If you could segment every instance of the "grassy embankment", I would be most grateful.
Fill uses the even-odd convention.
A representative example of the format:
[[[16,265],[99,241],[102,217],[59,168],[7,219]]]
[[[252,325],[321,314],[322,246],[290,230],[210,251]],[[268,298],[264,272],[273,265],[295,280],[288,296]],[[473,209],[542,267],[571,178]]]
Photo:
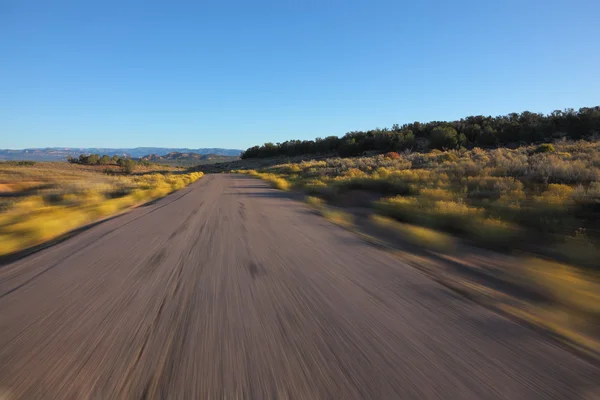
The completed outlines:
[[[0,167],[0,256],[12,253],[46,242],[85,224],[104,218],[139,204],[162,197],[174,191],[182,188],[202,177],[202,172],[176,173],[174,169],[154,166],[137,167],[133,175],[120,175],[118,167],[113,168],[115,174],[107,174],[106,166],[88,166],[57,162],[35,163],[3,162]]]
[[[600,142],[582,142],[559,142],[553,145],[525,146],[515,149],[433,151],[428,153],[390,153],[368,157],[341,158],[274,165],[257,171],[236,171],[265,179],[280,189],[305,191],[313,207],[335,214],[333,220],[342,220],[344,225],[352,224],[352,213],[357,205],[370,212],[369,224],[387,228],[410,244],[439,253],[456,254],[457,241],[515,255],[502,272],[502,279],[509,279],[541,294],[554,305],[552,317],[545,313],[543,318],[539,307],[531,314],[553,326],[553,331],[564,330],[575,321],[586,321],[584,331],[593,336],[600,336],[595,326],[600,326],[600,272],[598,262],[600,255]],[[339,207],[327,210],[326,203]],[[345,212],[339,206],[354,207]],[[559,308],[561,317],[556,316]],[[524,252],[533,256],[523,256]]]

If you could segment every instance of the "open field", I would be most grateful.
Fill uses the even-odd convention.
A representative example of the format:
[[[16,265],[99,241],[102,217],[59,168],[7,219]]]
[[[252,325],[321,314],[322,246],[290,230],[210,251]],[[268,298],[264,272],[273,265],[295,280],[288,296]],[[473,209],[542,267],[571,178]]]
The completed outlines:
[[[90,166],[56,162],[40,163],[6,162],[0,165],[0,257],[48,241],[82,225],[112,215],[130,207],[164,196],[172,191],[180,189],[200,178],[202,172],[188,173],[176,172],[175,168],[159,166],[138,166],[132,175],[122,175],[119,168],[115,166]]]

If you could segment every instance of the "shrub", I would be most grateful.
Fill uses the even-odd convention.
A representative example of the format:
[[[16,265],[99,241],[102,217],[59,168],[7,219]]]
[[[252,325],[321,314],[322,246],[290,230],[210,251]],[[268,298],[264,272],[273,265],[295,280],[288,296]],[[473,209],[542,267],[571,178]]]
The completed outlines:
[[[529,166],[527,176],[531,180],[542,183],[585,184],[600,180],[600,172],[597,168],[587,164],[583,161],[579,160],[571,160],[567,161],[554,154],[536,154],[530,157]]]
[[[131,174],[133,171],[135,167],[135,163],[133,160],[120,158],[117,162],[124,174]]]
[[[556,151],[554,145],[546,143],[547,144],[542,144],[537,147],[534,152],[535,153],[555,153]]]
[[[342,176],[346,178],[363,178],[367,176],[367,174],[361,170],[357,168],[349,168],[342,173]]]
[[[474,198],[482,198],[495,200],[504,195],[509,195],[514,192],[522,193],[524,187],[522,183],[514,178],[510,177],[489,177],[484,176],[480,177],[469,177],[466,182],[469,197]]]
[[[321,193],[328,188],[328,185],[324,182],[318,179],[310,179],[304,182],[303,182],[301,186],[302,186],[303,190],[310,194],[319,194]]]
[[[286,191],[290,189],[290,186],[289,182],[282,178],[274,178],[270,180],[270,181],[276,189],[282,190]]]
[[[388,152],[384,154],[384,157],[387,159],[395,160],[397,159],[401,159],[401,155],[396,152],[392,151],[393,152]]]
[[[342,211],[334,210],[323,210],[322,213],[325,218],[334,223],[341,226],[348,228],[352,227],[354,223],[352,215],[348,213]]]
[[[248,174],[262,179],[270,183],[273,187],[277,189],[286,191],[290,189],[291,185],[287,180],[276,175],[271,173],[263,173],[252,170],[246,171],[238,171],[240,172]]]
[[[324,203],[320,198],[312,196],[307,196],[305,200],[311,207],[319,209],[323,207]]]

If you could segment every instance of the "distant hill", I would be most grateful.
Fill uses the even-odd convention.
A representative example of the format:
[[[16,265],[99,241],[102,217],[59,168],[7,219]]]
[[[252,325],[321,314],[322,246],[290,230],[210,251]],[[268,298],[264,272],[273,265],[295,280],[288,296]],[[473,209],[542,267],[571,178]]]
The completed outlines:
[[[5,149],[0,149],[0,160],[21,160],[44,161],[64,161],[68,156],[77,157],[81,154],[106,154],[110,156],[116,155],[121,157],[140,158],[150,155],[155,155],[159,157],[165,156],[169,154],[190,154],[220,156],[239,157],[241,150],[234,149],[214,148],[200,148],[196,149],[180,148],[137,147],[139,148],[35,148],[15,150]]]
[[[234,156],[217,154],[202,154],[194,152],[180,152],[174,151],[164,155],[152,154],[146,155],[140,158],[154,163],[174,165],[188,166],[224,162],[238,160],[239,158],[239,154]]]

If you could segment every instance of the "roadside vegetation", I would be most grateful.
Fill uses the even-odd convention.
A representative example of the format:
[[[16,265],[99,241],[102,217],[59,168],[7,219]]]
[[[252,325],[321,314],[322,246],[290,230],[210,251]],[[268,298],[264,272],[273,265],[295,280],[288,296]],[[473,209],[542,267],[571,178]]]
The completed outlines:
[[[376,213],[404,222],[454,234],[470,240],[480,245],[497,249],[542,250],[553,257],[587,267],[595,267],[599,258],[600,228],[597,223],[600,210],[600,142],[579,141],[575,142],[560,141],[550,146],[524,146],[514,149],[435,150],[427,153],[393,152],[369,157],[341,158],[274,165],[258,171],[239,171],[260,177],[272,182],[275,187],[283,189],[295,188],[334,204],[372,207]]]
[[[174,191],[182,188],[202,177],[202,172],[181,173],[174,169],[166,170],[164,166],[136,166],[134,174],[123,174],[122,168],[117,166],[107,172],[105,167],[54,162],[41,163],[1,162],[0,170],[0,257],[46,242],[85,224],[110,216],[133,206],[162,197]]]
[[[330,157],[326,159],[281,163],[254,170],[236,170],[270,181],[274,187],[305,192],[309,206],[327,218],[381,244],[381,240],[403,250],[400,256],[405,262],[424,270],[438,281],[489,306],[550,330],[569,342],[600,354],[600,310],[597,306],[600,301],[600,152],[600,141],[586,140],[574,141],[558,140],[553,143],[526,145],[514,148],[435,150],[427,152],[395,152],[351,158]],[[448,267],[448,262],[461,267]]]

